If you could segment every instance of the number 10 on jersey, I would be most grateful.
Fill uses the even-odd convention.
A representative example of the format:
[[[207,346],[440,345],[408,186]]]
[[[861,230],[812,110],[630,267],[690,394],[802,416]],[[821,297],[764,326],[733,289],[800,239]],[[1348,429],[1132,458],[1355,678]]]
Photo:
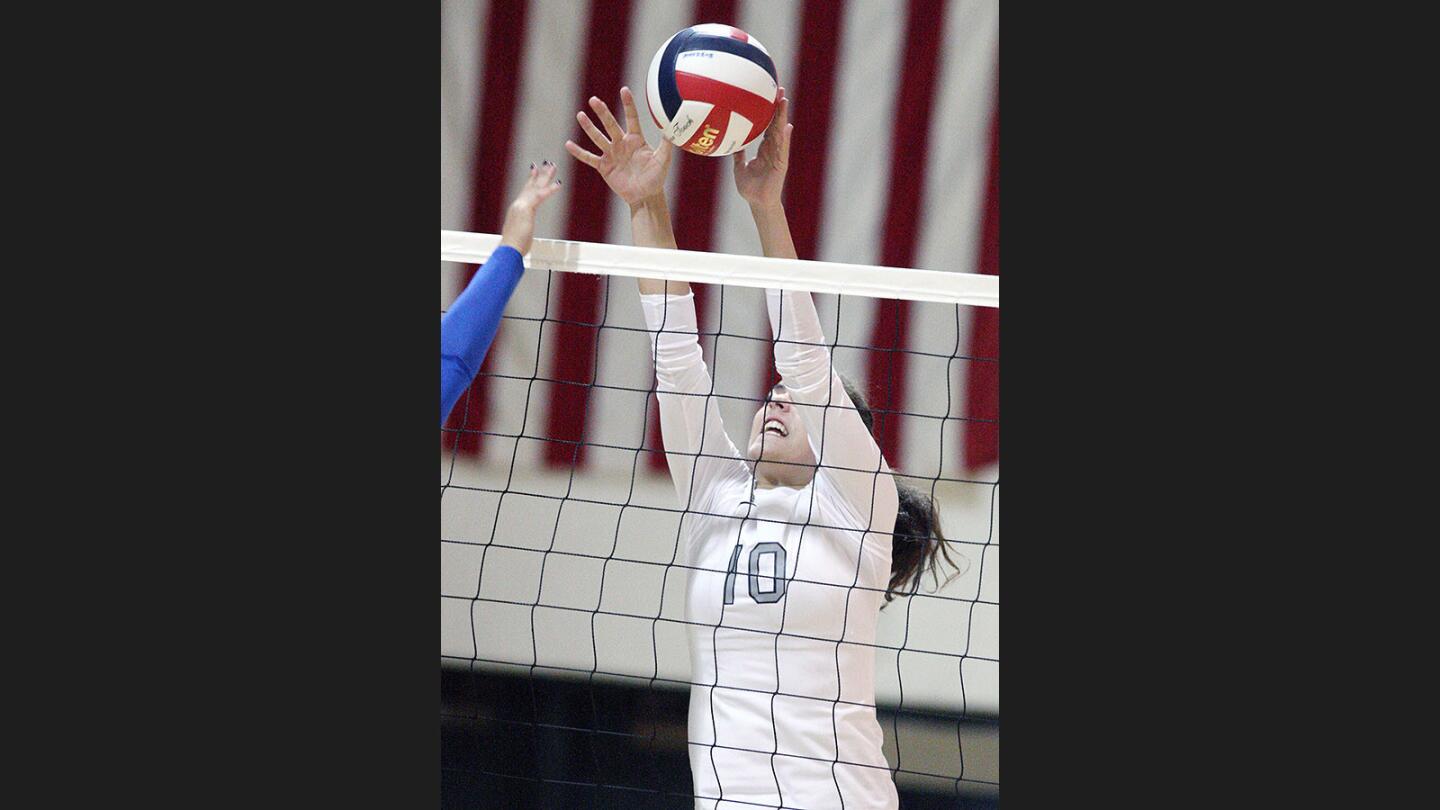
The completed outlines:
[[[784,597],[786,590],[786,549],[776,542],[762,542],[753,547],[748,556],[748,588],[750,596],[756,603],[769,604],[777,602]],[[724,594],[724,605],[734,604],[738,562],[742,554],[743,546],[737,545],[732,554],[727,571]],[[767,567],[771,573],[762,574],[770,579],[770,590],[761,590],[761,574]]]

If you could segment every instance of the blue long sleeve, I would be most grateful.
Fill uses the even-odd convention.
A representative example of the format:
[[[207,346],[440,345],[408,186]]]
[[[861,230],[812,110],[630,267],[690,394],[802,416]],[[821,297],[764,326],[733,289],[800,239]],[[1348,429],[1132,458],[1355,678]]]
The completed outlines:
[[[521,254],[513,248],[501,245],[477,272],[469,284],[441,319],[441,399],[440,422],[442,426],[459,397],[471,383],[481,366],[497,330],[506,305],[518,283],[524,271]]]

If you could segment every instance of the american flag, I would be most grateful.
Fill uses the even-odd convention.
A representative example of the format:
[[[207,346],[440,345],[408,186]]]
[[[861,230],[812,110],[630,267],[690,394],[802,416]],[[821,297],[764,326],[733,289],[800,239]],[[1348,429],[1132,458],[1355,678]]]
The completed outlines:
[[[619,108],[619,87],[629,85],[643,106],[645,72],[657,47],[678,30],[699,23],[724,23],[743,29],[769,49],[790,102],[795,132],[784,200],[800,258],[957,272],[999,273],[998,0],[443,0],[442,5],[442,229],[499,233],[507,204],[532,162],[558,162],[565,187],[541,210],[537,237],[630,244],[627,210],[594,172],[570,159],[561,146],[567,137],[588,145],[573,116],[593,94]],[[592,324],[639,328],[639,308],[618,280],[613,297],[599,276],[529,273],[509,311],[480,375],[452,414],[441,441],[472,457],[497,452],[486,433],[535,435],[534,461],[550,466],[605,466],[597,447],[659,447],[652,396],[647,424],[619,391],[653,386],[643,337],[597,329]],[[891,465],[912,475],[973,474],[998,464],[998,310],[849,297],[816,296],[831,339],[864,349],[836,349],[836,365],[863,385],[877,411],[948,415],[950,419],[879,418],[877,435]],[[679,248],[756,255],[760,249],[748,211],[733,189],[729,160],[677,153],[668,191]],[[696,287],[702,329],[757,338],[705,346],[718,390],[760,398],[773,380],[761,292]],[[442,263],[442,310],[476,269]],[[748,426],[753,404],[722,405],[733,433]],[[649,451],[643,463],[658,475],[664,469],[663,454]],[[658,139],[651,117],[641,110],[642,127],[652,144]]]

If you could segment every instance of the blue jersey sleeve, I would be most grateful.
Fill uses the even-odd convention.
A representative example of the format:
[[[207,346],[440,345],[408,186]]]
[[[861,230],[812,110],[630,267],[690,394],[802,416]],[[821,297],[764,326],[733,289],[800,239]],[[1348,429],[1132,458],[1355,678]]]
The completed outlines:
[[[442,426],[459,397],[471,383],[481,366],[499,325],[504,309],[523,273],[522,254],[508,246],[500,246],[477,272],[467,287],[444,315],[441,322],[441,399],[440,422]]]

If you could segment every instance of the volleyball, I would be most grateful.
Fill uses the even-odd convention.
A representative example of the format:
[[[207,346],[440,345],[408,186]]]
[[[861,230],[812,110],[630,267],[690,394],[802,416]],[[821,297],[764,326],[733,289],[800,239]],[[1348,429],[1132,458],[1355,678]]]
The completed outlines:
[[[663,43],[652,60],[647,76],[646,93],[649,110],[663,137],[687,151],[699,155],[717,157],[731,154],[754,142],[771,122],[779,95],[778,77],[769,53],[759,41],[738,28],[721,24],[701,24],[681,30]]]

